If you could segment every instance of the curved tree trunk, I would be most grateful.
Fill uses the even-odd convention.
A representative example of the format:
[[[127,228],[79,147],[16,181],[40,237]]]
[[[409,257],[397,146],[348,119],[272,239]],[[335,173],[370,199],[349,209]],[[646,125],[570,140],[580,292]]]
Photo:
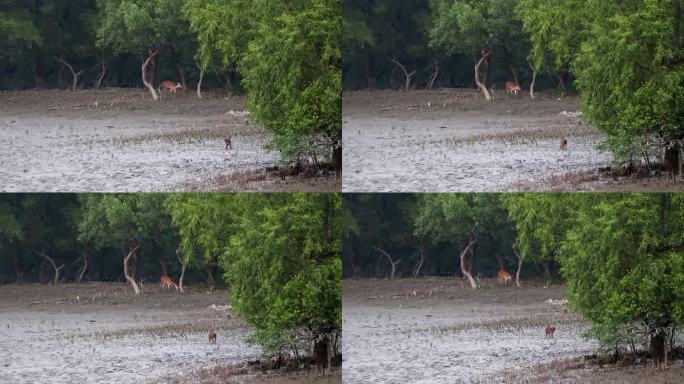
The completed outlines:
[[[129,262],[131,257],[135,255],[141,246],[142,244],[138,243],[131,246],[128,254],[124,258],[123,266],[124,270],[124,275],[126,279],[132,286],[136,295],[139,295],[141,292],[135,280],[129,271]]]
[[[83,257],[84,261],[83,265],[81,267],[78,272],[76,280],[76,283],[79,284],[81,283],[88,269],[88,255],[87,250],[84,245]]]
[[[460,256],[461,270],[464,276],[466,276],[468,279],[472,288],[477,290],[478,286],[472,276],[466,268],[465,265],[465,256],[478,241],[478,237],[471,237],[469,242],[465,248],[461,251]]]
[[[148,75],[147,71],[148,67],[155,57],[159,55],[158,51],[154,49],[150,49],[150,53],[148,57],[142,66],[142,79],[143,83],[148,89],[152,97],[155,101],[159,99],[159,97],[153,85],[154,83],[154,79],[150,82],[148,79]]]
[[[200,76],[199,79],[197,86],[197,97],[201,99],[202,98],[201,89],[204,75],[204,71],[198,61],[195,61],[195,63],[200,72]]]
[[[179,255],[178,257],[178,261],[181,263],[182,269],[181,274],[179,279],[179,283],[178,285],[180,292],[184,292],[183,286],[183,282],[184,276],[186,269],[186,264]]]
[[[493,50],[489,49],[490,48],[486,48],[482,50],[482,55],[475,66],[475,81],[478,87],[483,93],[487,102],[491,101],[492,97],[487,87],[485,78],[485,82],[481,81],[480,69],[483,63],[489,59],[493,54]]]
[[[535,91],[535,84],[537,75],[537,71],[535,66],[533,64],[529,55],[527,59],[529,65],[532,71],[532,80],[530,86],[530,96],[531,100],[536,98]]]
[[[518,264],[516,274],[516,287],[520,288],[520,282],[519,278],[521,269],[522,263],[523,260],[521,256],[517,251],[513,245],[512,247],[513,251],[517,258],[518,262]]]
[[[399,62],[393,59],[389,59],[389,60],[401,69],[404,74],[405,78],[404,91],[408,91],[410,88],[413,77],[414,76],[416,72],[415,70],[409,73],[404,65],[403,65]]]
[[[421,238],[421,243],[419,251],[419,261],[415,267],[413,277],[416,278],[419,276],[423,266],[424,266],[425,260],[426,258],[424,250],[424,244],[422,239]]]
[[[72,74],[72,78],[73,80],[71,89],[73,90],[71,91],[76,91],[77,86],[78,84],[78,80],[80,76],[83,72],[83,70],[76,72],[72,66],[67,62],[61,58],[56,57],[55,60],[61,63],[69,69]]]
[[[388,260],[391,266],[391,269],[390,280],[393,280],[395,276],[396,272],[396,268],[397,266],[402,260],[400,259],[396,261],[393,260],[390,254],[378,247],[371,246],[379,252],[383,254]]]
[[[428,90],[431,90],[434,86],[435,83],[438,78],[440,73],[440,69],[439,62],[436,58],[433,58],[433,66],[434,70],[432,76],[431,76],[427,86]]]
[[[95,89],[99,89],[102,83],[102,82],[106,76],[107,72],[106,61],[104,57],[101,60],[101,70],[96,79],[94,86]]]
[[[35,252],[46,259],[48,261],[49,261],[53,268],[54,272],[54,274],[53,285],[57,285],[59,281],[60,274],[65,265],[63,263],[61,266],[57,267],[57,266],[53,259],[46,254],[38,251],[36,250]]]

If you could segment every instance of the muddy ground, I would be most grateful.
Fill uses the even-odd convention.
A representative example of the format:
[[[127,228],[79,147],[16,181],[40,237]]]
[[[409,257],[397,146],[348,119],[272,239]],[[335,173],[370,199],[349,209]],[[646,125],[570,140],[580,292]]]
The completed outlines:
[[[590,326],[583,318],[569,310],[565,301],[564,286],[554,285],[547,287],[524,283],[522,288],[500,286],[493,280],[482,280],[483,289],[473,290],[461,278],[430,278],[414,280],[344,280],[343,285],[343,375],[345,383],[493,383],[527,382],[531,383],[562,382],[570,383],[605,382],[611,374],[624,380],[625,369],[615,372],[586,369],[576,363],[570,371],[569,365],[558,363],[593,353],[597,346],[595,342],[585,339],[580,335]],[[545,338],[544,329],[549,323],[557,328],[554,338]],[[651,378],[642,371],[629,373],[632,378]],[[680,366],[664,373],[674,372],[675,376],[684,374]]]
[[[496,90],[494,102],[486,103],[479,91],[462,89],[446,89],[433,91],[370,91],[350,92],[343,95],[343,192],[534,191],[684,191],[684,183],[669,185],[665,177],[614,180],[601,174],[598,168],[610,165],[613,155],[599,152],[595,147],[606,138],[594,128],[581,121],[578,97],[559,98],[557,94],[539,93],[535,101],[526,96],[507,96],[502,90]],[[560,150],[559,145],[561,136],[568,139],[567,150]]]
[[[136,297],[128,285],[114,283],[90,283],[81,285],[16,285],[0,286],[0,383],[171,383],[180,378],[183,383],[196,383],[201,376],[209,382],[213,375],[202,371],[242,365],[259,357],[259,349],[246,343],[246,339],[253,331],[245,323],[231,315],[226,290],[189,289],[183,294],[161,289],[155,285],[145,284],[143,295]],[[237,383],[278,382],[283,377],[249,372],[224,378],[223,382]],[[218,333],[216,345],[209,345],[206,334],[213,329]],[[316,380],[303,380],[298,382],[320,382]]]
[[[106,89],[71,92],[59,90],[0,92],[0,189],[7,192],[52,191],[88,192],[127,191],[240,191],[244,190],[285,191],[317,191],[338,190],[342,187],[338,177],[287,177],[284,181],[277,173],[268,170],[280,165],[279,153],[266,151],[263,146],[272,139],[272,134],[251,122],[242,96],[227,97],[223,95],[206,92],[203,99],[198,99],[193,92],[179,93],[175,96],[165,93],[162,102],[154,102],[148,93],[140,89]],[[227,135],[232,137],[233,149],[225,149],[224,139]]]

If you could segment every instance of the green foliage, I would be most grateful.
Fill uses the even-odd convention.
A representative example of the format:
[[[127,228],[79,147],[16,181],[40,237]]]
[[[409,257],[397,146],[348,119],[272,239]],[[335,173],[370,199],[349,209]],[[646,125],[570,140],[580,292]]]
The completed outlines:
[[[253,116],[275,134],[275,145],[286,157],[295,158],[301,154],[315,155],[318,148],[322,147],[330,150],[341,147],[341,49],[340,45],[341,27],[341,9],[339,0],[298,0],[287,6],[269,1],[257,3],[263,8],[263,17],[240,65],[244,85],[248,92],[248,101]]]
[[[684,55],[683,47],[674,45],[674,1],[666,1],[639,1],[623,7],[618,7],[612,14],[593,23],[589,32],[589,38],[585,41],[574,63],[574,70],[577,75],[577,85],[582,93],[582,107],[587,119],[617,141],[608,143],[616,149],[619,144],[630,143],[629,138],[639,138],[651,135],[657,135],[667,142],[684,138],[684,64],[681,59]]]
[[[118,248],[123,252],[128,250],[128,246],[134,241],[150,241],[158,238],[159,234],[169,227],[170,221],[167,212],[163,209],[164,194],[113,194],[109,195],[91,194],[81,195],[83,207],[83,218],[79,225],[79,241],[92,241],[97,247],[109,247]]]
[[[535,62],[539,67],[546,67],[547,56],[553,58],[555,68],[560,70],[571,69],[577,78],[576,85],[581,94],[582,109],[586,119],[608,135],[606,145],[620,161],[629,159],[635,154],[649,153],[649,143],[655,136],[661,146],[684,138],[684,41],[681,33],[682,15],[676,13],[676,0],[643,0],[623,2],[588,0],[575,0],[552,3],[540,0],[521,0],[515,11],[523,21],[525,31],[530,34]]]
[[[504,198],[518,229],[520,242],[524,248],[531,248],[528,244],[535,242],[543,254],[556,254],[562,265],[561,269],[568,282],[568,292],[571,306],[592,321],[592,333],[607,349],[614,349],[616,344],[633,340],[638,332],[653,332],[657,329],[678,327],[682,320],[684,297],[679,286],[683,278],[681,261],[684,256],[684,241],[681,234],[684,229],[684,198],[675,194],[568,194],[552,195],[526,194]]]
[[[341,197],[337,194],[291,194],[259,195],[245,194],[236,196],[233,208],[241,218],[230,238],[230,246],[224,250],[221,261],[225,271],[225,278],[231,288],[230,293],[235,311],[257,328],[256,340],[270,352],[309,341],[325,333],[335,335],[341,333],[341,319],[336,309],[341,307],[340,295],[341,207]],[[336,277],[332,282],[324,284],[308,284],[332,277]],[[286,311],[284,305],[291,305],[294,311]]]
[[[7,12],[0,10],[0,59],[7,59],[11,60],[15,51],[40,45],[41,41],[40,35],[38,30],[33,22],[30,18],[30,14],[23,10],[18,9]]]

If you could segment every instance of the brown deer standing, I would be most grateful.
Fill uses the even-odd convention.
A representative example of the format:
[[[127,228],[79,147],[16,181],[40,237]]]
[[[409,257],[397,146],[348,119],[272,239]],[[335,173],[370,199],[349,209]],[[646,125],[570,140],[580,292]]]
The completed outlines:
[[[217,335],[213,330],[208,333],[208,339],[209,343],[216,344]]]
[[[176,288],[177,291],[179,291],[179,287],[178,286],[170,277],[166,275],[162,275],[160,278],[160,287],[165,288],[163,287],[169,288],[172,286]]]
[[[562,150],[566,150],[567,148],[568,141],[565,137],[561,137],[560,142],[560,149]]]
[[[163,81],[160,85],[159,89],[161,93],[161,89],[167,89],[169,92],[176,93],[176,90],[180,88],[181,90],[183,87],[181,83],[179,83],[168,81]]]
[[[499,282],[507,283],[512,280],[512,276],[506,271],[502,269],[498,271],[498,275],[497,280]]]
[[[554,333],[556,329],[556,328],[549,325],[548,324],[545,328],[545,337],[549,337],[553,338],[554,337]]]
[[[506,81],[505,86],[507,93],[511,94],[515,94],[517,96],[518,94],[521,90],[520,86],[518,84],[511,82],[507,82]]]
[[[228,148],[232,149],[232,142],[231,137],[225,137],[224,140],[225,145],[225,149],[229,149]]]

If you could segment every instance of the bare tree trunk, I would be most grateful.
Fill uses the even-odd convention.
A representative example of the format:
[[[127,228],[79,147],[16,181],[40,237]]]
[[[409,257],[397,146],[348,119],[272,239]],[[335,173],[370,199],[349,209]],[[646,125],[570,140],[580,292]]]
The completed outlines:
[[[66,265],[62,264],[61,266],[57,267],[57,266],[53,259],[46,254],[35,250],[36,253],[43,257],[48,261],[49,261],[52,266],[54,270],[54,274],[53,285],[57,285],[59,280],[60,273],[62,269]]]
[[[465,256],[478,241],[477,237],[472,236],[469,242],[466,247],[462,250],[460,254],[461,270],[463,275],[467,277],[473,289],[477,289],[479,287],[475,281],[472,276],[465,267]]]
[[[106,61],[103,54],[103,58],[101,60],[101,66],[102,68],[96,79],[94,86],[95,89],[99,89],[99,88],[107,73]]]
[[[183,282],[184,276],[186,269],[186,264],[182,259],[180,256],[178,256],[178,260],[181,264],[182,268],[181,274],[179,280],[179,285],[178,285],[180,292],[184,292],[183,286]]]
[[[137,253],[141,245],[142,244],[138,243],[133,245],[129,248],[129,252],[124,258],[123,264],[124,269],[124,273],[126,280],[130,283],[133,288],[136,295],[139,295],[141,292],[135,280],[131,275],[129,271],[129,261],[132,256]]]
[[[211,287],[215,286],[215,283],[213,275],[214,271],[213,270],[213,266],[207,266],[206,268],[208,281]]]
[[[81,283],[88,269],[88,255],[87,250],[84,245],[83,257],[84,261],[83,265],[81,267],[78,272],[77,276],[76,283],[79,284]]]
[[[439,62],[436,58],[433,58],[433,66],[434,70],[432,75],[428,83],[428,90],[431,90],[434,86],[435,83],[438,78],[440,73],[440,69]]]
[[[532,80],[530,86],[530,96],[531,100],[536,98],[535,91],[535,84],[537,75],[537,71],[535,66],[533,64],[530,56],[528,56],[527,59],[529,65],[532,70]]]
[[[79,76],[83,73],[83,70],[76,72],[70,64],[61,58],[59,58],[55,57],[55,60],[61,63],[67,67],[71,72],[73,77],[72,90],[72,91],[76,91],[76,90],[78,83]]]
[[[547,279],[549,279],[551,275],[548,261],[543,261],[542,263],[544,270],[544,277]]]
[[[187,88],[187,79],[186,74],[184,69],[180,64],[176,64],[176,68],[178,72],[179,76],[181,80],[181,83],[183,87],[183,92],[186,92]]]
[[[391,268],[390,280],[393,280],[395,276],[396,270],[397,265],[402,261],[401,259],[394,261],[390,255],[385,251],[378,247],[371,246],[375,249],[383,254],[388,260],[390,262]]]
[[[485,83],[480,80],[480,69],[483,63],[493,54],[493,50],[489,49],[490,48],[486,48],[482,50],[482,55],[475,66],[475,81],[478,88],[483,92],[486,101],[491,101],[492,97]]]
[[[413,277],[416,278],[420,275],[421,270],[424,265],[426,257],[425,256],[423,240],[421,238],[421,243],[419,251],[419,257],[420,255],[419,261],[414,270]]]
[[[199,80],[197,86],[197,97],[201,99],[202,98],[201,89],[204,75],[204,71],[203,69],[197,60],[195,60],[195,63],[200,72],[200,75]]]
[[[389,59],[389,60],[400,68],[403,72],[405,76],[405,80],[404,91],[408,91],[409,90],[411,85],[412,79],[416,72],[415,70],[409,73],[404,65],[403,65],[399,62],[393,59]]]
[[[513,244],[512,249],[517,258],[518,262],[518,264],[516,274],[516,287],[520,288],[520,282],[519,278],[523,259],[516,249],[515,248],[515,244],[514,246]]]
[[[150,54],[142,66],[142,80],[145,86],[147,87],[151,94],[154,101],[160,99],[153,85],[154,83],[154,78],[152,82],[148,81],[148,75],[147,70],[148,66],[153,59],[154,58],[159,55],[159,51],[150,48]]]

